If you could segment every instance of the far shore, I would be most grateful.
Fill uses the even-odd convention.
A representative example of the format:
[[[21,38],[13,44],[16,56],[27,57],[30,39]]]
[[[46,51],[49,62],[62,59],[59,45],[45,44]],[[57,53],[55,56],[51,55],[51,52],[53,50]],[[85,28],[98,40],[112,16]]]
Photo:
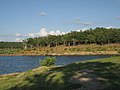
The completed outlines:
[[[42,47],[36,48],[20,49],[0,49],[0,56],[70,56],[75,55],[73,56],[77,55],[79,56],[82,55],[120,55],[120,44],[107,44],[102,46],[100,45],[92,44],[88,45],[82,44],[84,45],[72,46],[64,46],[62,45],[54,47]]]
[[[118,53],[114,51],[115,52],[112,52],[108,51],[110,52],[104,51],[106,52],[98,52],[96,53],[92,52],[88,52],[74,53],[66,53],[62,54],[52,53],[38,54],[34,54],[30,53],[26,54],[0,54],[0,56],[78,56],[91,55],[120,55]]]

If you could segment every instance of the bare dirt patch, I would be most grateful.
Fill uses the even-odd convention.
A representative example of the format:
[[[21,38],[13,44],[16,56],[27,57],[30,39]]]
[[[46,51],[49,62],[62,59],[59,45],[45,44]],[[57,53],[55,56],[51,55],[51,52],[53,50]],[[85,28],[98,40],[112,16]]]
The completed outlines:
[[[104,86],[99,80],[96,76],[97,75],[93,74],[93,71],[88,69],[83,69],[85,70],[81,70],[77,72],[76,73],[76,74],[72,76],[69,80],[70,83],[77,84],[81,84],[81,88],[75,89],[73,90],[100,90],[104,89]]]

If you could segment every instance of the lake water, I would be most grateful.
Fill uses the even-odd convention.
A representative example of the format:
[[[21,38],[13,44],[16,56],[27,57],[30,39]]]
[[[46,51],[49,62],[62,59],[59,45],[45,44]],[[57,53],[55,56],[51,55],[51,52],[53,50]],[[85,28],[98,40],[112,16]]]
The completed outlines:
[[[45,56],[0,56],[0,74],[5,74],[17,72],[21,72],[26,71],[31,69],[36,68],[40,66],[39,61],[45,58],[43,57]],[[57,59],[56,65],[64,65],[79,61],[83,61],[88,60],[97,59],[109,57],[111,56],[55,56]]]

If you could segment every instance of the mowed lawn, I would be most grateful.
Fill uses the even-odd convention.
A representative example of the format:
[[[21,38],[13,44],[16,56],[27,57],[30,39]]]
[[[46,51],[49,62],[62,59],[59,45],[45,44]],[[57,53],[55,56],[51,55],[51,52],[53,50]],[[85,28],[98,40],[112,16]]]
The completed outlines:
[[[120,90],[120,56],[115,56],[113,57],[108,58],[93,60],[91,60],[83,62],[79,62],[75,63],[65,66],[43,67],[41,67],[31,70],[21,73],[19,73],[8,75],[1,75],[0,78],[0,90]]]

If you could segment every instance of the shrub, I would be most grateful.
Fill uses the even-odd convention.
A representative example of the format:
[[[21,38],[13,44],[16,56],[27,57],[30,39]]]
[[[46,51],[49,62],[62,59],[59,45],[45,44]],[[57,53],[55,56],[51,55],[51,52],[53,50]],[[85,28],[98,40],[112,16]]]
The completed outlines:
[[[64,48],[64,50],[67,50],[67,48]]]
[[[56,60],[57,61],[55,57],[46,57],[46,58],[41,61],[40,60],[40,65],[43,66],[51,66],[55,65]]]
[[[119,53],[117,54],[120,54],[120,50],[116,51]]]
[[[46,50],[46,53],[49,53],[49,50]]]

